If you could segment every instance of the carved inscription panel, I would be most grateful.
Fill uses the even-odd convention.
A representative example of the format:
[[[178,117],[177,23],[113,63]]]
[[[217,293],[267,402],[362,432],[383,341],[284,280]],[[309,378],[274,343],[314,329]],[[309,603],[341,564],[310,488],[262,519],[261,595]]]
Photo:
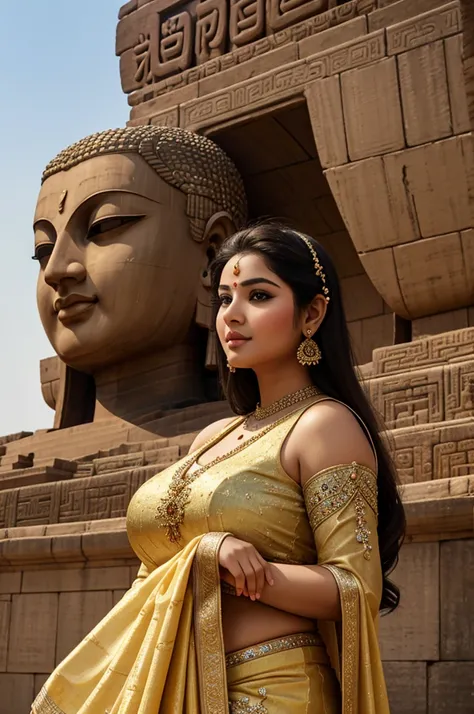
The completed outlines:
[[[369,11],[375,7],[375,0],[347,0],[343,2],[336,0],[153,0],[124,15],[118,24],[116,53],[120,56],[122,85],[125,92],[133,92],[155,84],[165,79],[221,57],[233,51],[260,40],[271,39],[278,45],[282,39],[276,37],[291,27],[310,19],[315,22],[315,30],[339,24]],[[307,35],[302,27],[303,37]]]

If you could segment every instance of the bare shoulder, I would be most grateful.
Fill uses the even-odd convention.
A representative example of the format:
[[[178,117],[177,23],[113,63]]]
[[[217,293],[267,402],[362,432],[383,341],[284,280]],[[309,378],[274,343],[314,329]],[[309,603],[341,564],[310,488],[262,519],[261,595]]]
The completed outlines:
[[[376,465],[373,451],[365,430],[354,414],[343,404],[330,400],[317,403],[309,408],[303,415],[295,427],[292,442],[292,448],[296,450],[299,466],[300,477],[302,485],[313,475],[329,467],[356,462],[374,470]]]
[[[190,448],[189,452],[192,452],[198,449],[224,429],[237,418],[235,417],[224,418],[210,424],[201,431],[195,438]]]

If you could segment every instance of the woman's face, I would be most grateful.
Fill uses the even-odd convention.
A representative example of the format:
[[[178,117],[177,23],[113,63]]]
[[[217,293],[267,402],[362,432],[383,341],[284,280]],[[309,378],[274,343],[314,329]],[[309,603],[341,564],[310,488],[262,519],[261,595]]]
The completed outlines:
[[[230,365],[239,368],[250,368],[257,371],[266,365],[277,364],[281,365],[283,361],[295,362],[297,348],[302,338],[300,320],[295,324],[295,305],[292,290],[285,282],[269,269],[261,256],[257,254],[246,254],[241,257],[236,256],[225,265],[220,279],[219,294],[220,306],[217,317],[216,326],[218,335]],[[238,260],[239,276],[234,275],[234,267]]]
[[[47,179],[42,186],[35,215],[35,254],[40,264],[37,288],[38,307],[45,331],[55,350],[66,363],[78,369],[93,373],[102,367],[154,349],[161,349],[179,342],[189,328],[194,312],[204,247],[191,240],[186,209],[186,196],[167,184],[140,156],[133,154],[113,154],[93,158]]]

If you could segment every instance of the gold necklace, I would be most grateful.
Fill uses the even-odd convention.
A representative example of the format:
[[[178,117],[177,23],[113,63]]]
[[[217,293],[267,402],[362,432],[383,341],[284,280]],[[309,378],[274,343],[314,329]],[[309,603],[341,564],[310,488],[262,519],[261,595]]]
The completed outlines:
[[[166,529],[166,536],[171,543],[179,543],[181,536],[180,527],[184,521],[185,509],[188,504],[191,490],[190,485],[208,469],[234,455],[253,443],[294,414],[298,410],[294,410],[264,428],[256,434],[226,453],[216,457],[207,464],[200,466],[189,474],[189,469],[200,457],[212,443],[216,442],[216,435],[207,441],[201,448],[192,453],[191,457],[179,466],[173,476],[166,495],[162,498],[155,517],[159,522],[159,526]],[[244,421],[244,417],[238,423],[232,425],[234,430]],[[225,431],[220,436],[227,435]]]
[[[320,392],[314,385],[310,385],[295,392],[284,396],[267,407],[262,408],[258,403],[255,410],[250,416],[253,416],[255,420],[260,421],[281,411],[295,404],[305,400],[313,396],[320,394]]]

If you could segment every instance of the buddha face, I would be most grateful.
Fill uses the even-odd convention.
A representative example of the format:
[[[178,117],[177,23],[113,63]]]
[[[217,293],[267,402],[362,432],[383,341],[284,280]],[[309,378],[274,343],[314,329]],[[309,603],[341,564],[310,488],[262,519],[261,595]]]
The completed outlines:
[[[155,350],[160,350],[180,342],[189,328],[195,308],[200,275],[205,265],[206,244],[197,244],[190,236],[185,195],[169,185],[138,155],[132,153],[104,155],[87,160],[70,169],[51,176],[43,183],[34,218],[35,254],[40,263],[37,290],[39,312],[46,333],[57,354],[69,365],[82,371],[93,373],[105,366]]]

